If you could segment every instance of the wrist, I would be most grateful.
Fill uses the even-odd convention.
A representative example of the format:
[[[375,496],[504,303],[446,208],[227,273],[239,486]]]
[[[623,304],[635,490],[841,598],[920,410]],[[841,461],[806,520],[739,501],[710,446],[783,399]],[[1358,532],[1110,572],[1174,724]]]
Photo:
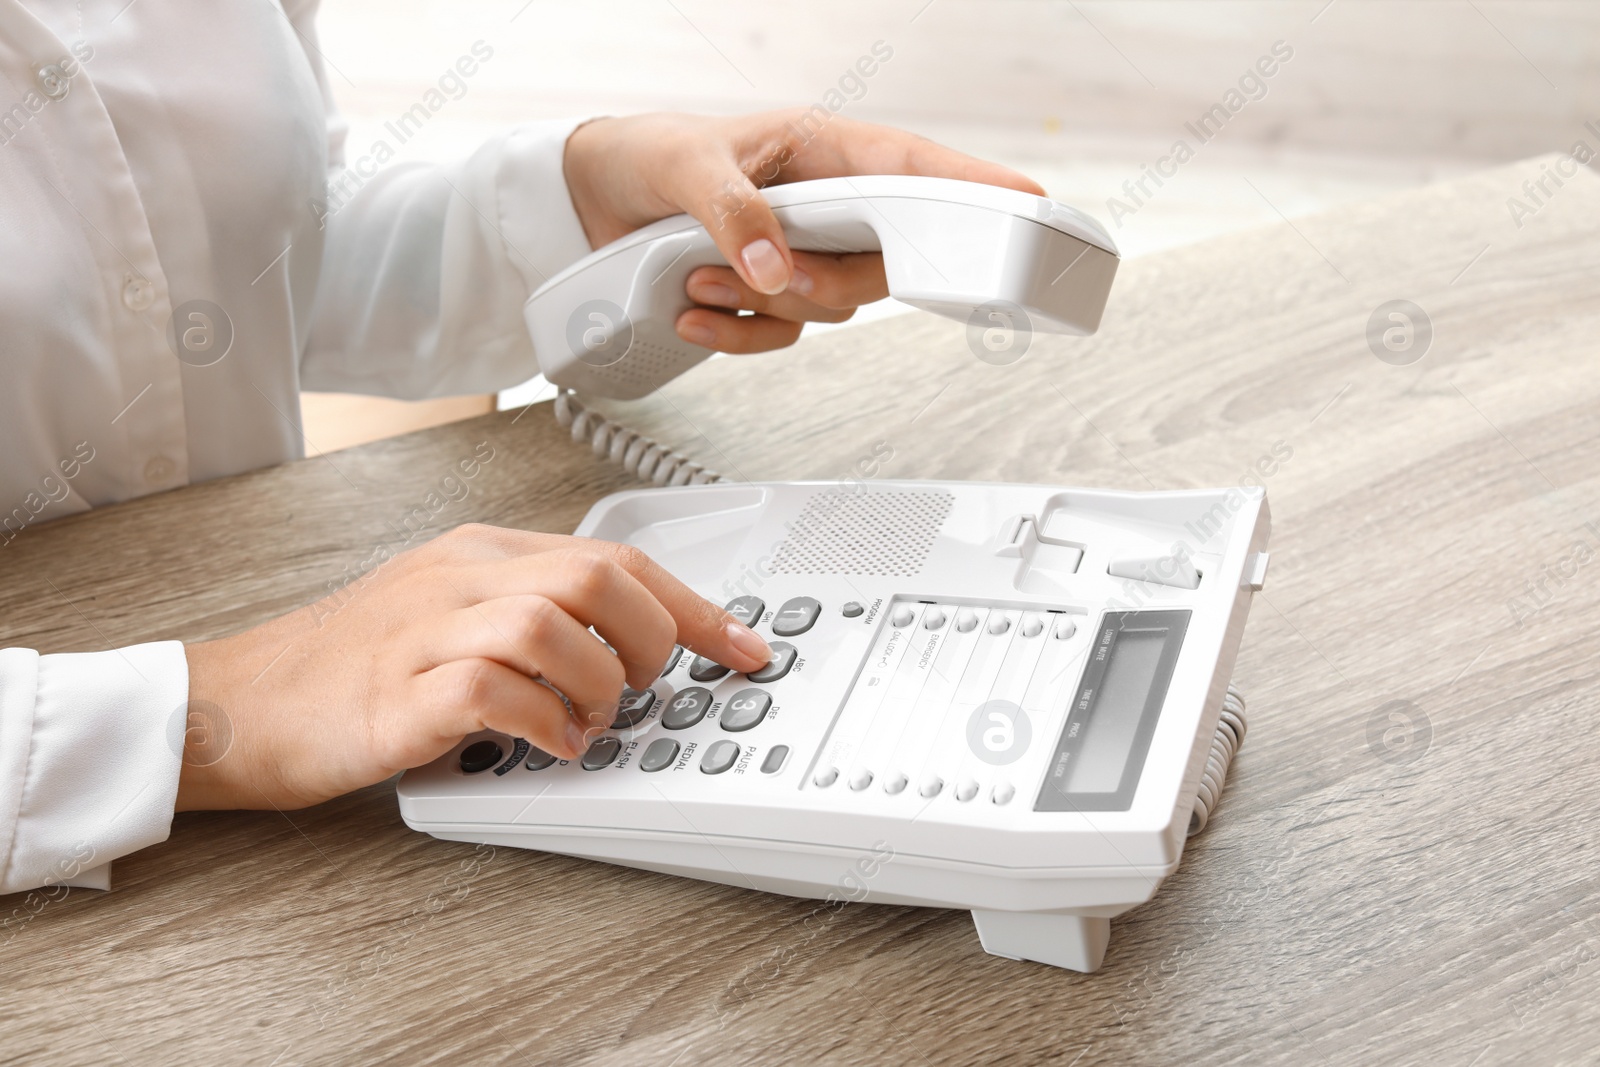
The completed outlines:
[[[612,226],[603,202],[597,177],[597,164],[604,127],[614,120],[599,117],[580,124],[568,137],[563,150],[563,176],[576,214],[592,249],[597,249],[615,238],[610,233]]]
[[[251,776],[244,770],[245,746],[237,730],[236,714],[238,703],[230,694],[236,691],[228,676],[225,640],[184,645],[189,674],[189,687],[176,810],[214,810],[262,806],[259,796],[253,805],[244,794]]]

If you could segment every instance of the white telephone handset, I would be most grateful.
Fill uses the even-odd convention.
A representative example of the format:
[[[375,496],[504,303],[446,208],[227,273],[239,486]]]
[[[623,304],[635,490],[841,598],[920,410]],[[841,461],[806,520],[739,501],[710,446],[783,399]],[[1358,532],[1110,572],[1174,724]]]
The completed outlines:
[[[795,250],[838,253],[882,250],[890,295],[908,304],[988,330],[1089,334],[1098,327],[1119,260],[1114,242],[1094,220],[1066,205],[1013,190],[939,177],[866,176],[791,183],[762,190]],[[525,316],[545,378],[564,390],[557,400],[557,415],[597,449],[642,477],[664,485],[717,480],[715,474],[584,409],[571,392],[627,399],[641,398],[713,354],[678,337],[673,323],[690,305],[684,281],[697,266],[726,263],[704,227],[686,214],[656,222],[598,250],[546,282],[526,303]]]

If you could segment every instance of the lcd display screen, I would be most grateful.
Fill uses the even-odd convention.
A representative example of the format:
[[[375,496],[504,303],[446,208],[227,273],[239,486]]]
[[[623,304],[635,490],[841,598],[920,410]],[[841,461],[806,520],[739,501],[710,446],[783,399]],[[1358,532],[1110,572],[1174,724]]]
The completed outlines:
[[[1103,618],[1072,705],[1047,770],[1034,811],[1090,811],[1127,810],[1131,803],[1189,620],[1189,611],[1108,612]]]

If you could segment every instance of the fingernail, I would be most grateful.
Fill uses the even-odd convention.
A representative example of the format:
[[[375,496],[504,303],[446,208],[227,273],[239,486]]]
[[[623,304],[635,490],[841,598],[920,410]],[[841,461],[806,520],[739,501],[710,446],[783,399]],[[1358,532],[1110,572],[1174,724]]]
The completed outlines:
[[[771,661],[771,649],[759,635],[741,623],[731,621],[727,624],[726,631],[729,642],[740,652],[762,663]]]
[[[587,746],[583,732],[576,723],[569,720],[566,729],[566,738],[568,751],[572,752],[575,756],[580,755],[586,750]]]
[[[739,297],[736,291],[730,287],[719,283],[705,283],[696,286],[691,290],[690,295],[696,302],[715,306],[737,308],[739,304]]]
[[[776,295],[784,291],[788,283],[789,269],[781,254],[770,240],[763,238],[749,243],[741,252],[741,259],[745,267],[748,279],[756,290],[768,295]]]
[[[714,347],[716,339],[714,333],[709,327],[696,323],[691,323],[678,327],[678,333],[683,339],[697,345],[708,348]]]
[[[797,265],[793,268],[788,288],[791,291],[803,296],[809,295],[813,291],[814,282],[811,276]]]

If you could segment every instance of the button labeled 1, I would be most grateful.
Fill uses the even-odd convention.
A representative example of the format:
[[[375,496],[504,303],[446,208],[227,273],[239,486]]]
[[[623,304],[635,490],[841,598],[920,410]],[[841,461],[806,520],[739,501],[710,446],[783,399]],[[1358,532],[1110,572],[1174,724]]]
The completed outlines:
[[[805,633],[815,624],[821,612],[821,603],[814,598],[802,596],[793,598],[784,603],[773,618],[772,631],[776,636],[791,637]]]

